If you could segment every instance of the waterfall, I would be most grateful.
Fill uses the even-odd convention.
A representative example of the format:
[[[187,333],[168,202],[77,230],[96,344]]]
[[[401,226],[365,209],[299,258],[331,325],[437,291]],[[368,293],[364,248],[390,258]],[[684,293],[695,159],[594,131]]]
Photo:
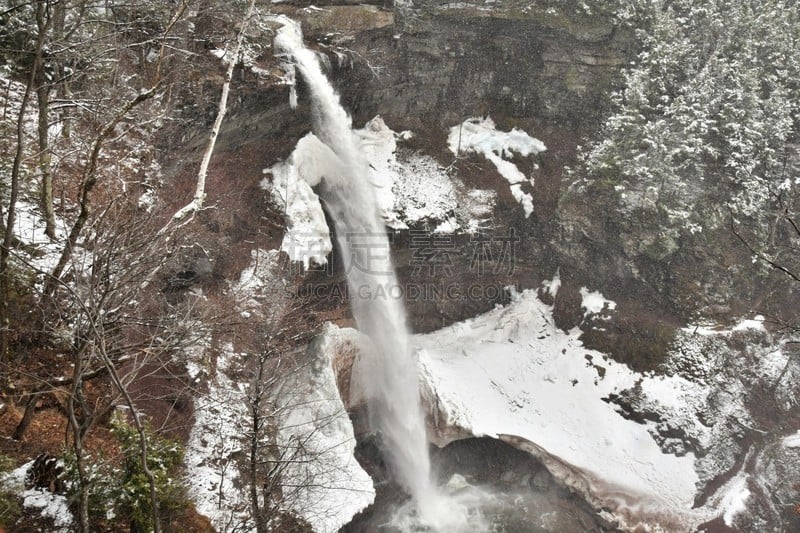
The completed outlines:
[[[373,188],[368,179],[368,165],[357,148],[348,114],[342,107],[338,96],[321,69],[316,54],[304,46],[299,24],[285,17],[279,17],[283,27],[278,31],[274,42],[276,53],[281,54],[298,69],[310,91],[314,134],[335,153],[341,164],[333,165],[319,185],[319,193],[333,222],[347,277],[353,314],[359,330],[369,338],[371,346],[366,351],[362,386],[370,399],[369,416],[372,427],[381,433],[387,457],[397,481],[404,486],[415,502],[421,518],[431,525],[438,520],[441,508],[438,493],[431,480],[430,463],[424,417],[420,402],[416,360],[411,347],[402,301],[392,295],[399,289],[389,253],[389,244],[384,224],[380,216]]]

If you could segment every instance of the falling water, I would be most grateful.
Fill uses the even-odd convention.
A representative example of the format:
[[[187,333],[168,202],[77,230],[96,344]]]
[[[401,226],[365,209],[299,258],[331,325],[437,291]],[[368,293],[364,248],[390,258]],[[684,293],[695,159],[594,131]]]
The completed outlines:
[[[360,331],[369,337],[372,347],[365,355],[364,388],[370,399],[370,424],[381,433],[390,464],[397,479],[410,493],[424,521],[433,526],[440,520],[442,508],[441,500],[431,480],[430,465],[424,418],[420,403],[416,362],[411,348],[402,302],[391,296],[397,284],[393,266],[388,253],[389,244],[372,187],[368,179],[368,165],[357,148],[351,128],[351,119],[341,105],[338,96],[321,69],[316,54],[304,46],[299,24],[281,16],[282,27],[275,37],[275,50],[293,61],[309,88],[312,104],[313,129],[316,136],[336,154],[341,162],[326,175],[319,187],[319,192],[335,225],[337,238],[347,275],[353,313]]]

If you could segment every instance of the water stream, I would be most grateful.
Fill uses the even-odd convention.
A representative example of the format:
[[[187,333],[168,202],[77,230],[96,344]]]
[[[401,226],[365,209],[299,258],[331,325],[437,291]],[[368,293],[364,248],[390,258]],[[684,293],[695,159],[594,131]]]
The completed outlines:
[[[369,399],[370,424],[380,435],[396,481],[410,493],[422,520],[435,528],[448,513],[432,479],[424,417],[420,402],[416,362],[411,346],[402,302],[396,297],[397,281],[389,253],[389,242],[369,177],[367,163],[357,148],[351,126],[351,119],[341,105],[338,96],[323,72],[316,54],[304,46],[299,24],[282,16],[283,27],[277,33],[274,44],[277,53],[296,67],[309,89],[312,108],[313,133],[336,155],[340,164],[332,165],[317,189],[333,221],[350,291],[352,310],[359,330],[371,340],[371,346],[365,351],[361,385]]]

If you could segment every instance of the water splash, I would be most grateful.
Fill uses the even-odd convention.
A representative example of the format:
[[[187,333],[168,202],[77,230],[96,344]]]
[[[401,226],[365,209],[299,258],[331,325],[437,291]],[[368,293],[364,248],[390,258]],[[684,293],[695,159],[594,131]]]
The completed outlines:
[[[389,530],[407,533],[428,533],[432,530],[450,533],[501,533],[505,531],[492,522],[498,508],[505,504],[490,488],[470,485],[462,475],[455,474],[445,486],[440,488],[440,493],[434,521],[428,520],[416,506],[405,503],[394,508],[389,514],[385,523]]]
[[[279,17],[282,26],[274,40],[275,51],[296,67],[310,90],[314,134],[335,153],[342,164],[333,166],[319,185],[319,194],[333,220],[350,290],[353,313],[359,329],[371,339],[372,347],[366,352],[362,386],[370,399],[370,424],[381,433],[390,464],[397,481],[409,492],[418,509],[422,521],[439,529],[441,517],[452,515],[432,481],[424,417],[420,402],[416,362],[410,343],[402,301],[392,295],[396,292],[397,282],[389,254],[389,243],[373,189],[368,180],[368,164],[356,146],[349,116],[340,103],[338,96],[322,71],[316,54],[304,46],[299,25],[286,17]]]

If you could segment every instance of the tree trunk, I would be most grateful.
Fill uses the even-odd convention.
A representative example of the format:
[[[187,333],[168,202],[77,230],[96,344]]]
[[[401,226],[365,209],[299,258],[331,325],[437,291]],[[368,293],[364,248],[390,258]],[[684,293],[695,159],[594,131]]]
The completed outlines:
[[[68,419],[72,435],[72,444],[78,472],[79,491],[78,514],[78,532],[83,533],[90,533],[89,510],[89,481],[86,470],[83,445],[89,415],[83,394],[83,383],[82,379],[84,354],[82,350],[77,350],[74,362],[74,378],[72,390],[67,402],[67,409]],[[80,406],[80,416],[76,409],[76,400]]]
[[[250,439],[249,475],[250,479],[249,494],[252,514],[256,527],[257,533],[268,533],[263,506],[259,503],[259,496],[258,455],[262,423],[261,402],[263,393],[262,384],[265,363],[264,356],[260,356],[258,362],[258,370],[252,384],[252,393],[250,397],[251,421],[252,425]]]
[[[147,438],[144,427],[132,397],[120,378],[115,366],[109,358],[105,349],[103,338],[100,338],[101,351],[100,355],[108,372],[112,382],[124,398],[125,402],[131,413],[133,422],[139,438],[138,438],[140,461],[140,465],[144,474],[148,481],[150,494],[151,511],[153,520],[153,533],[161,533],[159,505],[155,477],[148,464],[148,453]]]
[[[52,6],[52,42],[58,46],[66,42],[67,36],[66,18],[67,10],[67,2],[59,1]],[[71,94],[69,76],[63,60],[55,61],[54,67],[55,73],[55,83],[53,89],[57,99],[67,101],[71,98]],[[69,114],[59,110],[57,117],[61,126],[61,136],[68,139],[70,135],[70,127]],[[73,8],[71,15],[73,29],[68,33],[71,35],[79,25],[82,20],[86,6],[85,2],[81,2],[77,14]]]
[[[38,116],[37,127],[39,151],[38,163],[41,179],[40,202],[45,221],[45,233],[51,240],[55,240],[55,215],[53,209],[53,186],[51,170],[51,158],[49,140],[49,117],[50,85],[46,76],[44,61],[40,61],[35,69],[36,89],[38,104]],[[39,25],[45,21],[36,21]],[[45,31],[40,26],[39,31]]]
[[[48,127],[51,114],[50,103],[50,94],[55,91],[56,98],[61,93],[65,100],[67,96],[65,74],[62,62],[57,58],[52,62],[53,72],[53,80],[48,84],[44,74],[44,64],[41,65],[42,83],[38,84],[37,95],[39,103],[39,131],[41,184],[40,201],[46,225],[45,231],[50,240],[55,240],[55,216],[53,202],[53,177],[51,171],[51,163],[52,157],[48,134]],[[51,6],[52,12],[48,18],[52,27],[51,36],[51,42],[56,43],[56,47],[63,42],[66,20],[67,2],[59,1]],[[65,120],[60,122],[62,133],[68,136],[68,127]]]
[[[205,187],[208,170],[222,122],[227,112],[230,87],[235,67],[238,61],[249,21],[253,14],[255,0],[250,0],[248,7],[243,19],[232,56],[225,75],[217,113],[197,176],[195,193],[191,202],[176,212],[173,216],[173,220],[180,220],[203,207],[205,199]]]
[[[30,396],[26,404],[23,416],[16,428],[12,436],[12,440],[20,441],[23,439],[26,431],[33,419],[40,394],[39,392],[33,392]]]

